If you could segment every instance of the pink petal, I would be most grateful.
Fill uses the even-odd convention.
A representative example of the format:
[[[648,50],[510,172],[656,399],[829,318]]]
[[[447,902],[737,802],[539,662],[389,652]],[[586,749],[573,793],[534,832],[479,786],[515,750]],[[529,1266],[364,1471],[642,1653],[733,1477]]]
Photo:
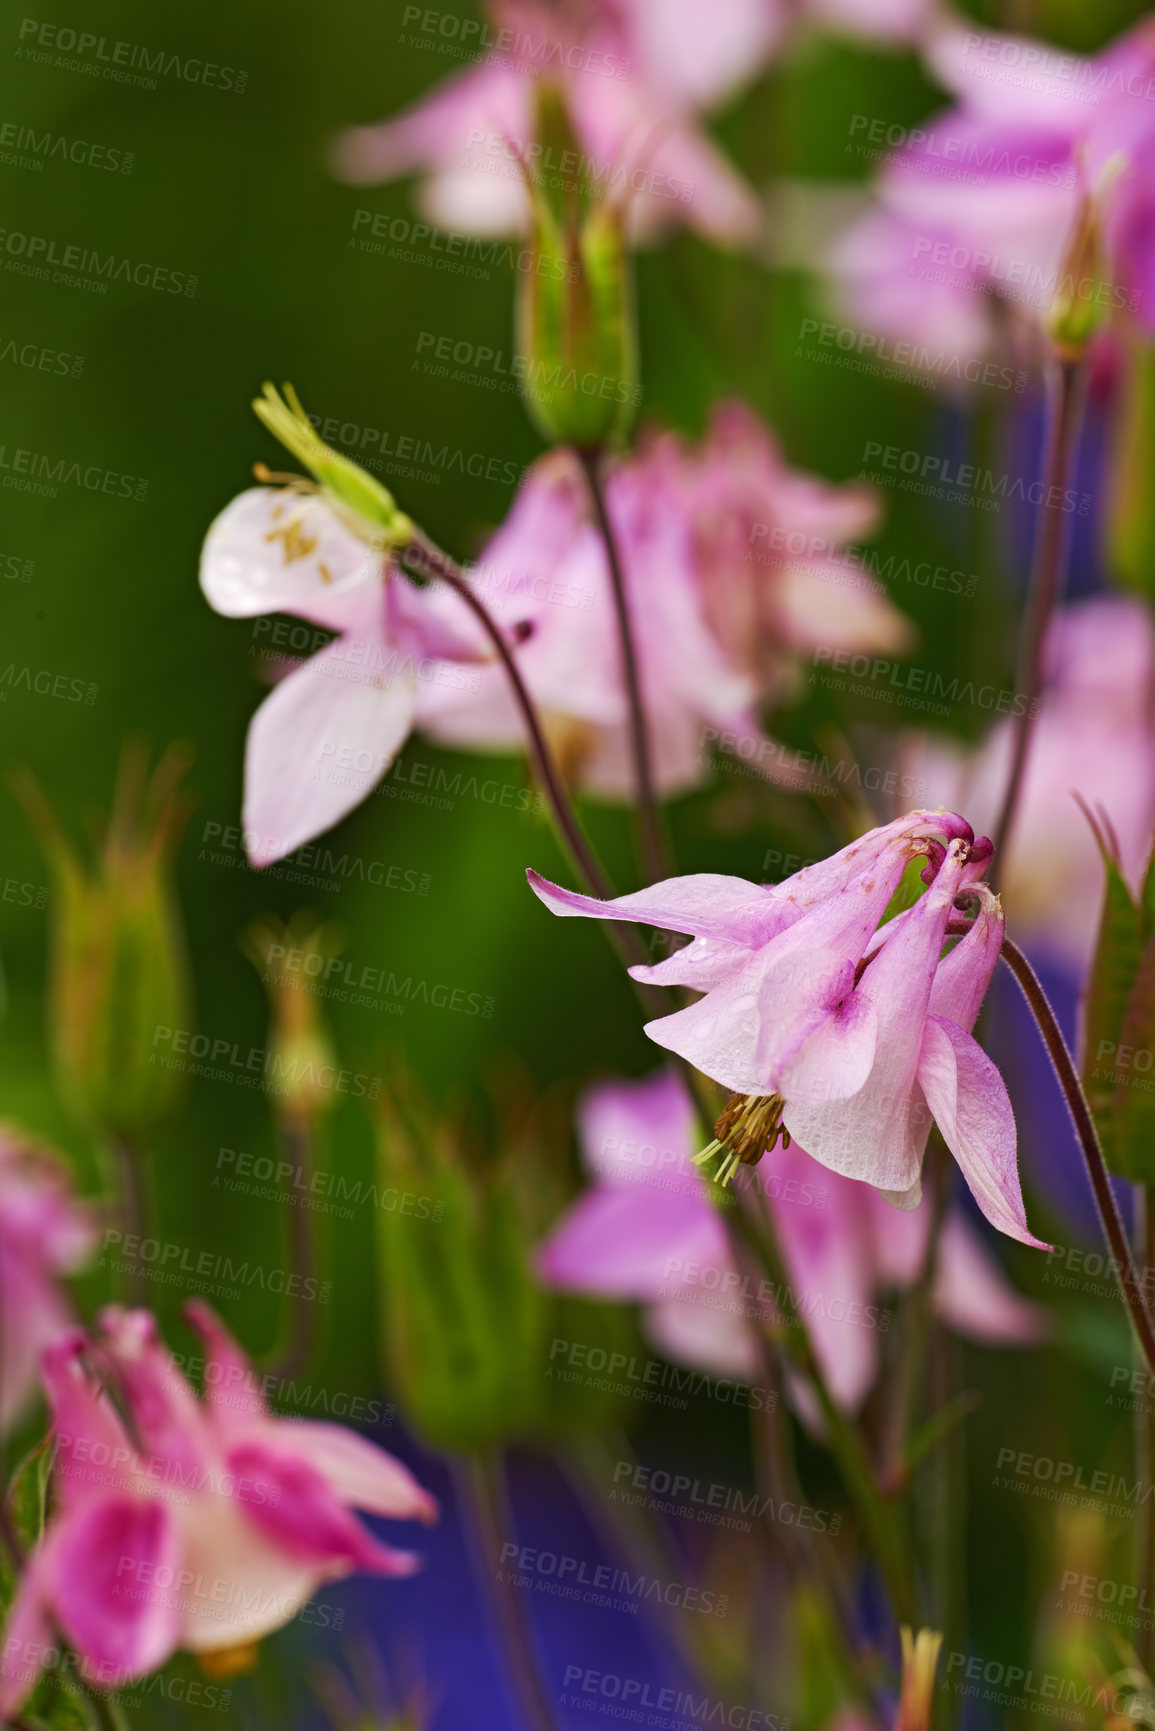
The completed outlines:
[[[629,1184],[653,1175],[692,1176],[692,1194],[698,1194],[697,1172],[689,1165],[699,1145],[697,1112],[682,1078],[673,1070],[664,1069],[636,1082],[602,1082],[584,1092],[577,1106],[578,1137],[587,1169],[603,1182]]]
[[[346,636],[327,646],[279,684],[253,717],[246,744],[244,818],[246,848],[253,866],[266,866],[329,830],[360,803],[383,776],[409,736],[416,704],[417,670],[387,639],[382,629]]]
[[[853,990],[854,963],[828,951],[816,950],[787,956],[763,977],[759,1006],[758,1068],[767,1076],[768,1087],[792,1101],[826,1101],[846,1098],[858,1092],[868,1078],[875,1059],[879,1016],[875,1005],[865,996]]]
[[[43,1543],[30,1557],[18,1581],[0,1644],[0,1719],[6,1721],[16,1714],[58,1647],[49,1604],[48,1589],[51,1578],[51,1558],[46,1568],[46,1547]]]
[[[103,1340],[114,1363],[127,1401],[134,1432],[146,1455],[183,1470],[203,1468],[210,1460],[211,1446],[204,1414],[193,1390],[159,1338],[155,1317],[146,1310],[129,1311],[110,1305],[99,1314]]]
[[[180,1538],[169,1511],[158,1500],[107,1496],[65,1519],[52,1531],[44,1551],[45,1589],[55,1616],[76,1651],[113,1685],[148,1673],[164,1663],[177,1644],[179,1621],[175,1584],[182,1560]]]
[[[366,1438],[340,1425],[297,1419],[270,1420],[269,1442],[309,1463],[325,1480],[331,1492],[343,1503],[381,1516],[432,1523],[438,1518],[438,1502],[422,1488],[404,1464]]]
[[[216,1429],[223,1434],[233,1434],[269,1416],[259,1378],[246,1354],[209,1306],[200,1300],[192,1300],[184,1308],[185,1317],[205,1343],[205,1362],[202,1398]]]
[[[680,932],[716,938],[754,948],[766,942],[769,935],[782,923],[784,916],[771,892],[740,878],[705,873],[666,880],[651,887],[606,901],[564,889],[549,882],[531,869],[526,872],[531,888],[553,913],[566,917],[584,916],[649,924]]]
[[[101,1472],[90,1463],[105,1461],[113,1471],[130,1469],[136,1457],[111,1401],[98,1390],[85,1368],[84,1358],[90,1344],[79,1328],[53,1342],[42,1357],[41,1374],[53,1417],[53,1428],[57,1444],[56,1479],[64,1506],[68,1509],[96,1498],[102,1501],[106,1494]]]
[[[963,1215],[956,1210],[947,1217],[940,1240],[934,1290],[935,1310],[955,1332],[987,1344],[1034,1345],[1048,1338],[1052,1326],[1046,1309],[1015,1292],[995,1258]]]
[[[982,1212],[997,1229],[1024,1243],[1043,1249],[1052,1248],[1031,1233],[1027,1224],[1016,1160],[1016,1127],[1006,1088],[998,1069],[969,1034],[937,1016],[927,1016],[917,1074],[928,1105]]]
[[[409,1575],[417,1565],[417,1558],[378,1543],[339,1499],[324,1476],[305,1459],[282,1448],[279,1436],[276,1445],[254,1438],[239,1441],[227,1451],[227,1464],[238,1480],[237,1497],[247,1517],[293,1559],[322,1564],[346,1572],[358,1570],[389,1575]]]
[[[681,1271],[690,1264],[714,1267],[729,1266],[729,1252],[724,1229],[703,1188],[697,1198],[651,1190],[642,1185],[597,1187],[583,1196],[571,1207],[539,1251],[538,1266],[541,1277],[550,1285],[627,1300],[647,1300],[681,1284]]]
[[[383,557],[356,538],[322,498],[282,488],[262,487],[247,491],[233,500],[211,525],[205,541],[200,570],[201,587],[214,610],[229,617],[247,617],[270,612],[289,612],[331,629],[346,629],[364,610],[366,591],[380,586],[384,569]]]
[[[745,1316],[745,1305],[735,1300],[730,1309],[708,1301],[714,1296],[701,1290],[683,1289],[648,1306],[645,1321],[646,1334],[656,1349],[667,1358],[713,1375],[753,1383],[758,1376],[762,1360],[754,1333]]]

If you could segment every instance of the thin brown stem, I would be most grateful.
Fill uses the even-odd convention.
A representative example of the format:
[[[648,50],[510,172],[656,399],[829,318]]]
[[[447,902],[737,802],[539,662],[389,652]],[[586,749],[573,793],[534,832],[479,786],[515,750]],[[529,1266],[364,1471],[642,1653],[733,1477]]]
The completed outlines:
[[[993,835],[994,853],[990,881],[995,888],[1015,819],[1031,745],[1042,686],[1042,666],[1046,635],[1062,589],[1066,566],[1071,512],[1063,507],[1077,446],[1085,391],[1085,364],[1061,355],[1050,362],[1047,383],[1047,428],[1043,466],[1044,496],[1039,509],[1027,605],[1019,648],[1016,694],[1023,707],[1017,719],[1009,777]]]
[[[1148,1369],[1155,1370],[1155,1331],[1143,1295],[1128,1238],[1111,1185],[1110,1177],[1092,1114],[1070,1052],[1049,1001],[1029,961],[1016,944],[1004,936],[1001,953],[1021,989],[1042,1036],[1074,1124],[1118,1284]]]
[[[555,824],[576,870],[594,895],[607,900],[615,894],[577,820],[533,702],[506,637],[455,561],[425,537],[418,534],[403,551],[407,565],[428,578],[443,581],[461,597],[489,638],[506,675],[526,729],[533,768],[549,802]]]
[[[598,447],[585,447],[578,450],[599,531],[605,548],[616,619],[629,714],[629,728],[637,794],[641,857],[646,883],[652,883],[670,876],[655,789],[649,735],[642,695],[636,633],[626,590],[625,575],[601,477],[602,450]]]

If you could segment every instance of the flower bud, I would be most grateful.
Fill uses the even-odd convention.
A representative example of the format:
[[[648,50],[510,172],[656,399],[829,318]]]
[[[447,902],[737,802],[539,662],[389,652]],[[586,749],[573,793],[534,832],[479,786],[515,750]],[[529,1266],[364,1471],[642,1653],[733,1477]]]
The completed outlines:
[[[571,126],[562,92],[546,82],[537,90],[537,132],[546,160],[573,160],[578,166],[573,174],[540,173],[523,164],[531,210],[529,266],[519,279],[518,343],[526,364],[524,392],[533,421],[549,441],[589,447],[624,435],[638,391],[631,276],[622,203],[600,194],[586,172],[585,160]]]
[[[317,987],[328,975],[328,963],[340,953],[344,940],[336,926],[320,921],[308,911],[298,911],[286,925],[270,913],[252,922],[241,935],[241,947],[256,969],[267,992],[271,1011],[269,1083],[277,1115],[284,1121],[306,1127],[335,1103],[335,1091],[323,1081],[336,1068],[336,1056],[318,1008]]]
[[[146,750],[129,744],[122,754],[111,814],[100,854],[92,866],[76,852],[59,826],[37,784],[26,774],[18,777],[14,787],[37,830],[55,883],[50,1002],[54,1056],[62,1090],[81,1115],[107,1134],[132,1137],[157,1125],[172,1109],[182,1085],[182,1074],[155,1061],[157,1031],[188,1027],[191,1014],[185,946],[172,877],[172,862],[190,807],[177,789],[190,761],[184,748],[171,747],[148,777]]]
[[[630,1316],[619,1307],[543,1292],[532,1269],[532,1246],[543,1234],[549,1207],[551,1163],[539,1135],[537,1105],[523,1093],[496,1101],[491,1137],[435,1113],[398,1066],[380,1110],[378,1135],[379,1263],[383,1301],[383,1339],[388,1380],[406,1414],[428,1442],[441,1449],[483,1452],[509,1442],[553,1434],[568,1438],[636,1406],[605,1374],[610,1365],[638,1363],[639,1349]]]
[[[1127,158],[1118,152],[1103,165],[1093,187],[1084,194],[1064,259],[1060,267],[1058,281],[1047,319],[1047,328],[1059,357],[1077,361],[1108,317],[1112,299],[1103,239],[1104,212],[1111,189],[1118,178],[1129,170]]]
[[[290,384],[285,384],[283,398],[271,383],[265,382],[262,397],[253,400],[254,411],[273,435],[307,468],[351,532],[375,547],[402,547],[413,538],[412,521],[398,509],[391,494],[375,477],[329,446],[318,435]]]

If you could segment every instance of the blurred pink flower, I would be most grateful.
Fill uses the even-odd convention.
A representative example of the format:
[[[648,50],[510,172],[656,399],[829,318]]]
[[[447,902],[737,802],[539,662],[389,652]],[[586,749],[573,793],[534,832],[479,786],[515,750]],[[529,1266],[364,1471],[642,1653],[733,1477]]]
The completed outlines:
[[[442,585],[420,590],[390,564],[386,555],[354,534],[323,495],[289,488],[259,487],[238,495],[210,526],[203,551],[199,581],[210,604],[227,617],[249,617],[277,611],[292,614],[340,634],[279,682],[252,719],[246,744],[243,820],[246,848],[253,866],[267,866],[333,826],[364,799],[388,769],[412,728],[422,684],[442,680],[468,687],[478,674],[458,663],[484,659],[485,648],[461,601]]]
[[[979,883],[991,846],[954,813],[915,812],[869,834],[827,859],[773,886],[712,874],[676,878],[607,902],[558,888],[530,871],[529,884],[554,913],[640,922],[693,935],[695,941],[657,965],[630,968],[634,979],[699,989],[702,999],[646,1026],[650,1037],[735,1092],[732,1117],[721,1137],[725,1174],[740,1160],[756,1160],[785,1130],[830,1170],[871,1183],[902,1209],[918,1205],[922,1161],[932,1119],[937,1124],[982,1210],[999,1231],[1038,1246],[1027,1225],[1017,1171],[1015,1123],[1002,1077],[970,1035],[1001,947],[1004,923],[997,900]],[[928,854],[923,876],[930,886],[913,906],[879,927],[909,862]],[[979,911],[970,931],[940,960],[955,903],[978,897]]]
[[[72,1325],[72,1310],[61,1285],[61,1278],[78,1270],[93,1250],[98,1228],[92,1210],[74,1198],[69,1172],[53,1154],[32,1144],[10,1126],[0,1124],[0,1435],[23,1418],[36,1393],[41,1352]]]
[[[875,583],[837,560],[845,539],[872,526],[876,507],[867,489],[835,487],[786,468],[767,429],[746,406],[728,402],[717,411],[705,442],[695,450],[670,433],[651,438],[609,473],[607,495],[636,632],[658,791],[669,796],[701,783],[710,768],[712,743],[724,740],[775,779],[794,787],[801,779],[761,726],[757,704],[786,696],[798,653],[822,644],[873,652],[900,650],[909,643],[910,629]],[[538,460],[472,576],[491,611],[514,605],[534,628],[517,655],[530,692],[547,718],[568,773],[584,789],[610,799],[630,798],[633,790],[627,707],[607,563],[576,458],[563,449]],[[451,745],[499,750],[521,745],[522,725],[499,668],[483,669],[476,692],[432,685],[420,695],[419,720],[426,733]]]
[[[1155,69],[1155,34],[1148,20],[1092,58],[951,22],[933,33],[928,54],[933,73],[956,96],[956,105],[913,132],[892,154],[877,184],[877,203],[839,238],[828,259],[859,325],[909,346],[894,355],[917,368],[920,345],[942,348],[974,361],[993,352],[1007,321],[1032,333],[1041,327],[1063,283],[1078,302],[1133,314],[1155,332],[1155,109],[1148,98]],[[1072,268],[1067,258],[1084,199],[1098,197],[1104,250],[1103,283],[1084,260]]]
[[[779,1299],[770,1284],[742,1275],[734,1264],[719,1208],[693,1159],[699,1137],[694,1107],[680,1077],[668,1069],[638,1082],[610,1082],[589,1089],[578,1107],[578,1136],[592,1185],[569,1209],[539,1250],[538,1269],[549,1285],[642,1304],[649,1338],[667,1357],[722,1375],[754,1381],[760,1368],[753,1316],[766,1323],[779,1319]],[[915,1284],[928,1251],[931,1209],[896,1214],[869,1185],[828,1173],[796,1145],[768,1153],[749,1180],[761,1184],[778,1232],[794,1301],[807,1321],[819,1362],[836,1399],[848,1409],[858,1408],[874,1383],[880,1363],[880,1314],[888,1292]],[[1046,1337],[1046,1313],[1010,1289],[998,1265],[960,1210],[951,1209],[943,1227],[935,1273],[934,1300],[937,1312],[957,1333],[988,1344],[1030,1344]]]
[[[1124,872],[1135,885],[1148,858],[1155,829],[1155,633],[1147,606],[1132,598],[1105,596],[1064,606],[1054,617],[1045,651],[1045,687],[1004,867],[1002,895],[1016,933],[1081,972],[1090,961],[1102,898],[1102,863],[1091,829],[1073,795],[1078,792],[1091,808],[1104,810],[1118,838]],[[983,825],[995,824],[1009,773],[1015,723],[1012,717],[998,723],[979,749],[969,752],[939,736],[911,735],[902,749],[902,766],[928,788],[928,797],[963,806]]]
[[[398,1461],[351,1431],[326,1423],[276,1418],[268,1412],[247,1359],[211,1312],[195,1303],[188,1315],[206,1343],[205,1399],[199,1399],[157,1337],[153,1317],[145,1311],[107,1310],[96,1342],[75,1330],[47,1349],[42,1371],[55,1418],[57,1509],[23,1573],[4,1633],[0,1715],[14,1714],[35,1683],[60,1631],[81,1659],[85,1680],[113,1688],[161,1666],[176,1648],[205,1653],[251,1643],[290,1620],[321,1584],[359,1570],[395,1576],[411,1573],[417,1560],[377,1541],[351,1512],[355,1508],[403,1520],[433,1520],[437,1505]],[[129,1415],[127,1428],[103,1387],[111,1380]]]
[[[717,0],[706,30],[692,0],[578,0],[564,8],[532,0],[489,0],[489,22],[475,47],[489,50],[477,66],[458,73],[394,119],[344,132],[334,153],[337,174],[355,183],[372,183],[419,171],[427,176],[422,195],[424,213],[446,228],[482,235],[517,233],[529,214],[523,176],[573,176],[576,165],[563,157],[554,162],[534,141],[534,89],[543,75],[562,83],[588,174],[613,195],[629,199],[632,226],[643,237],[686,223],[719,242],[750,242],[761,224],[757,198],[697,124],[697,111],[714,107],[741,83],[755,77],[780,37],[786,9],[774,0]]]

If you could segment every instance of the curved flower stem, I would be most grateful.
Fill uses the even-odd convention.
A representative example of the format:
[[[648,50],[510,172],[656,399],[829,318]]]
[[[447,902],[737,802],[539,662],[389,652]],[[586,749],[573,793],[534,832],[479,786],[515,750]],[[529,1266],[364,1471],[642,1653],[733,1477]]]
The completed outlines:
[[[479,1589],[491,1608],[517,1701],[529,1731],[558,1731],[558,1722],[537,1655],[529,1610],[523,1590],[513,1583],[502,1563],[502,1545],[512,1537],[512,1524],[500,1454],[470,1455],[455,1462],[456,1479],[474,1544]]]
[[[1050,361],[1047,384],[1048,401],[1046,442],[1043,467],[1045,492],[1037,527],[1027,606],[1022,629],[1017,670],[1017,692],[1025,704],[1016,729],[1009,777],[993,836],[994,856],[990,880],[994,888],[1014,822],[1031,745],[1042,682],[1042,657],[1047,631],[1062,588],[1068,544],[1069,515],[1061,506],[1077,446],[1084,398],[1085,364],[1060,354]]]
[[[487,634],[507,676],[526,729],[534,770],[549,800],[554,822],[574,865],[592,894],[607,900],[615,894],[576,818],[533,702],[511,650],[498,625],[455,561],[418,532],[402,553],[407,563],[421,575],[444,582],[460,596]]]
[[[548,798],[555,826],[574,868],[588,892],[602,899],[612,899],[616,893],[583,831],[551,751],[533,701],[509,645],[493,617],[454,560],[419,532],[404,550],[405,559],[419,575],[444,582],[460,596],[488,635],[506,674],[526,728],[534,770]],[[606,929],[626,966],[644,964],[650,960],[633,926],[620,922],[607,922]],[[649,1010],[666,1006],[664,994],[656,995],[653,988],[638,987]]]
[[[600,471],[603,454],[602,447],[579,447],[577,452],[585,477],[607,558],[616,617],[629,712],[629,724],[638,802],[642,864],[647,884],[670,876],[655,793],[649,737],[642,696],[634,626],[631,617],[620,554],[609,513]]]
[[[1004,937],[1001,953],[1021,989],[1038,1026],[1062,1090],[1077,1133],[1102,1226],[1112,1257],[1116,1278],[1149,1371],[1155,1371],[1155,1329],[1145,1303],[1128,1238],[1110,1182],[1110,1177],[1092,1114],[1070,1052],[1049,1001],[1027,957],[1009,938]]]
[[[790,1300],[790,1282],[769,1212],[764,1209],[758,1227],[744,1209],[738,1206],[729,1216],[731,1227],[759,1261],[775,1293],[782,1295],[780,1340],[785,1353],[812,1388],[818,1402],[826,1429],[826,1442],[837,1461],[845,1485],[854,1500],[889,1592],[897,1622],[921,1627],[910,1560],[894,1512],[881,1491],[858,1430],[833,1397],[815,1353],[804,1320]]]

